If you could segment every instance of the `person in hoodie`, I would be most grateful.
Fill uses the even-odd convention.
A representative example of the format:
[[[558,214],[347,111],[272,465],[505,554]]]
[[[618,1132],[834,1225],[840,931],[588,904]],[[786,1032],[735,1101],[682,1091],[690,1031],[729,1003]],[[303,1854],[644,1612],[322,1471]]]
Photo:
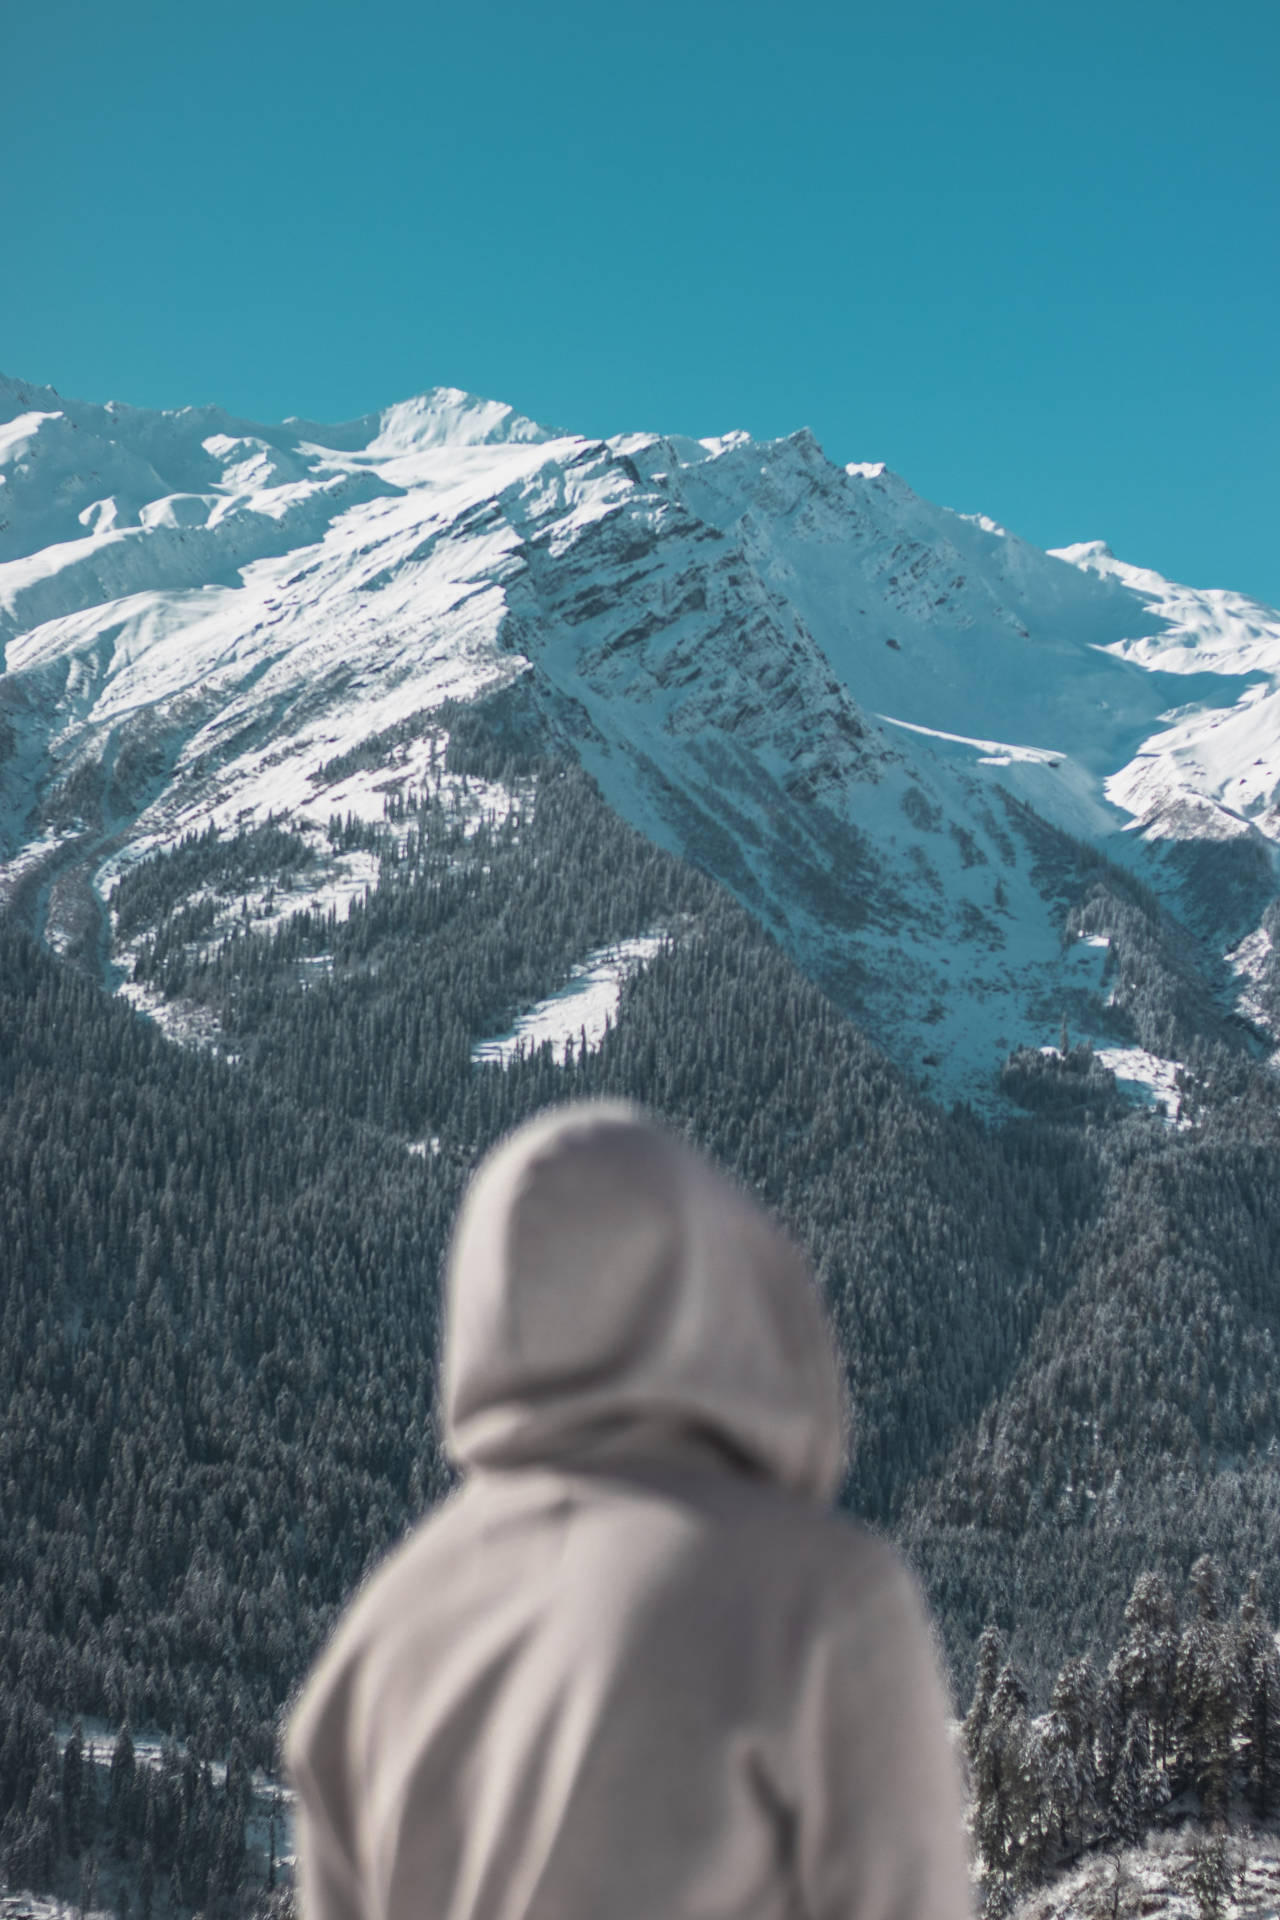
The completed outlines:
[[[970,1903],[958,1793],[928,1629],[914,1585],[890,1549],[829,1510],[844,1467],[845,1413],[840,1371],[818,1297],[796,1249],[753,1201],[678,1140],[626,1105],[593,1103],[554,1110],[522,1128],[487,1158],[462,1205],[448,1271],[443,1391],[446,1440],[463,1480],[360,1592],[311,1677],[288,1731],[287,1762],[298,1793],[298,1852],[303,1920],[964,1920]]]

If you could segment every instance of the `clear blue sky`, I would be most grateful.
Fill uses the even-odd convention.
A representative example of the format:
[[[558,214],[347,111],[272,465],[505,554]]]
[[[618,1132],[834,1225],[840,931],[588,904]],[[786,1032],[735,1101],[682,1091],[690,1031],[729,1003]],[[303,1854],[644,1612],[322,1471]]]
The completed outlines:
[[[634,428],[775,435],[809,424],[835,459],[885,459],[931,499],[992,514],[1043,546],[1102,536],[1122,555],[1197,585],[1230,585],[1280,604],[1278,348],[1280,344],[1280,9],[1270,0],[893,1],[607,0],[345,0],[163,0],[10,0],[3,21],[4,105],[0,118],[0,368],[83,397],[172,405],[215,400],[249,418],[344,418],[439,383],[500,397],[540,420],[598,434]]]

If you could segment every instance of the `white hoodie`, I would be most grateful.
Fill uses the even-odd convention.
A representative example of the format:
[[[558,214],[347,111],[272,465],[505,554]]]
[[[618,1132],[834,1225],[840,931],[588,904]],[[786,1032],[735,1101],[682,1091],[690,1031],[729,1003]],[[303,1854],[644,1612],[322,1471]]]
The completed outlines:
[[[489,1157],[467,1194],[450,1259],[444,1386],[447,1444],[466,1477],[460,1491],[425,1521],[358,1596],[312,1676],[288,1734],[289,1765],[298,1793],[303,1920],[963,1920],[970,1907],[957,1791],[927,1627],[912,1583],[891,1551],[828,1510],[845,1458],[841,1376],[819,1302],[799,1255],[758,1206],[684,1146],[625,1105],[589,1104],[557,1110],[526,1126]]]

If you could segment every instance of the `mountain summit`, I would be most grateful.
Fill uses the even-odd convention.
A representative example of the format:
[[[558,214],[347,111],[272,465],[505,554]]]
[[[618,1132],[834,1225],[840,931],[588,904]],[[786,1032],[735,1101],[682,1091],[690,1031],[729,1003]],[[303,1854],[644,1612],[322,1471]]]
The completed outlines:
[[[460,711],[479,703],[523,749],[576,756],[618,814],[727,883],[838,1002],[939,1093],[992,1103],[1004,1054],[1055,1040],[1063,1010],[1153,1087],[1172,1074],[1118,1011],[1104,911],[1063,934],[1062,862],[1105,860],[1154,893],[1204,954],[1220,1005],[1259,1021],[1280,814],[1280,615],[1238,595],[1190,590],[1115,559],[1100,541],[1045,554],[989,520],[932,506],[880,464],[833,465],[807,430],[770,442],[628,434],[604,441],[543,429],[498,403],[441,388],[351,423],[256,425],[208,408],[162,412],[65,400],[51,389],[0,380],[0,895],[53,945],[120,979],[131,960],[110,904],[122,874],[193,833],[286,817],[318,839],[333,815],[378,818],[425,779]]]

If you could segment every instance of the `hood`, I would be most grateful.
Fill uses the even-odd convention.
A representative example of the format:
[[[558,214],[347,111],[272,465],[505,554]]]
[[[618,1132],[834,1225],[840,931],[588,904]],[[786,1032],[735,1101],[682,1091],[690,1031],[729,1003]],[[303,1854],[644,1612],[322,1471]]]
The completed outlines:
[[[551,1111],[518,1130],[483,1162],[462,1205],[450,1259],[444,1369],[446,1440],[452,1457],[462,1466],[503,1467],[568,1461],[601,1448],[614,1463],[708,1441],[721,1456],[810,1497],[830,1499],[839,1483],[845,1457],[845,1407],[841,1373],[819,1297],[800,1253],[754,1201],[693,1151],[626,1104],[584,1103]]]

